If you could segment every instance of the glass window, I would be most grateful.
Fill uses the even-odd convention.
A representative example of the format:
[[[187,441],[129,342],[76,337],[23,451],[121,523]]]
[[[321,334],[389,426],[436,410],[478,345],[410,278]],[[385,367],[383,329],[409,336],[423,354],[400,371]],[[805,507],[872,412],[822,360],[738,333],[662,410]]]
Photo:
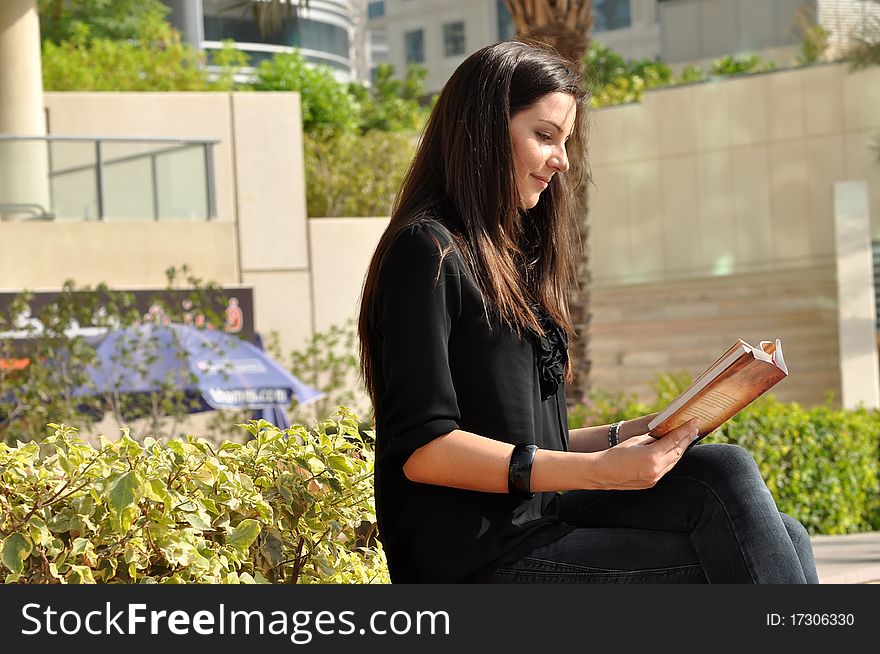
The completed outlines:
[[[384,0],[383,0],[369,2],[367,7],[369,19],[380,17],[385,15],[385,4]]]
[[[225,16],[205,16],[205,39],[218,41],[231,38],[240,44],[247,43],[255,43],[288,46],[315,50],[348,58],[349,54],[349,40],[347,30],[339,26],[304,18],[284,19],[278,32],[265,36],[260,33],[256,23],[252,20]]]
[[[626,28],[631,25],[631,4],[630,0],[593,0],[592,10],[594,22],[593,27],[594,32]]]
[[[505,0],[497,0],[498,36],[498,40],[507,40],[513,37],[516,31],[514,27],[512,17],[504,1]]]
[[[406,63],[422,63],[425,61],[424,48],[424,30],[420,29],[416,30],[408,31],[404,33],[405,41],[405,49]]]
[[[464,22],[458,22],[443,24],[444,46],[445,57],[461,55],[465,53],[465,27]]]

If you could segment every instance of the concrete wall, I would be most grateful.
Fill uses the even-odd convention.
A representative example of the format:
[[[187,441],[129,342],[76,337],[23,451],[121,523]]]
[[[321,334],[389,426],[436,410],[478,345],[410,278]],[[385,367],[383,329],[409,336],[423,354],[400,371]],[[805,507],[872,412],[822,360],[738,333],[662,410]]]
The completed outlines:
[[[388,223],[389,218],[318,218],[309,220],[310,240],[312,255],[312,292],[316,330],[322,331],[335,324],[343,324],[349,319],[356,318],[360,307],[360,294],[369,263],[381,235]]]
[[[310,281],[305,191],[305,174],[299,96],[292,93],[244,93],[232,95],[233,122],[235,139],[241,281],[254,287],[255,319],[257,329],[262,332],[278,331],[283,352],[301,347],[314,330],[314,320],[308,300]]]
[[[0,290],[12,292],[23,290],[57,290],[68,279],[72,279],[79,285],[104,283],[117,288],[164,288],[167,282],[165,272],[168,267],[187,264],[197,276],[224,284],[238,283],[235,261],[235,237],[234,224],[230,222],[179,222],[161,223],[128,221],[115,223],[81,222],[8,222],[0,224]]]
[[[300,107],[297,93],[47,93],[45,99],[50,134],[70,136],[162,137],[215,139],[214,158],[217,217],[215,221],[144,221],[121,215],[100,223],[58,221],[45,224],[4,223],[0,229],[0,289],[53,288],[69,277],[80,283],[104,282],[116,286],[148,286],[165,284],[164,269],[187,264],[196,276],[223,284],[246,284],[254,288],[255,328],[264,333],[277,329],[284,351],[300,347],[313,331]],[[29,265],[24,266],[16,253],[29,252]],[[117,206],[125,206],[123,196]]]
[[[591,272],[594,279],[591,334],[594,388],[630,390],[646,396],[654,372],[684,369],[695,375],[733,340],[782,338],[793,375],[778,387],[780,397],[808,402],[820,402],[828,390],[841,396],[838,339],[838,313],[848,309],[837,303],[834,182],[853,179],[867,181],[872,236],[880,239],[880,167],[870,146],[880,126],[880,69],[850,74],[844,65],[824,65],[645,93],[641,103],[596,111],[593,118],[590,149],[595,186],[590,197]]]

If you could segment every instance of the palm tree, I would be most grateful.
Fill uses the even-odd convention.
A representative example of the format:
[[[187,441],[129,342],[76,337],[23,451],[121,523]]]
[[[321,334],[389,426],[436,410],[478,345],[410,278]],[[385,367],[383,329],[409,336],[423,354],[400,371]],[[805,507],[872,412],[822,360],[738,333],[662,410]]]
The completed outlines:
[[[880,18],[875,14],[871,14],[861,36],[852,36],[853,43],[845,52],[843,58],[850,63],[851,69],[856,70],[867,68],[871,66],[880,65]],[[872,2],[880,6],[880,0],[863,0]]]
[[[552,45],[563,55],[577,62],[582,62],[590,41],[590,31],[593,25],[592,10],[592,0],[504,0],[513,20],[517,38],[537,39]]]
[[[593,24],[592,11],[592,0],[504,0],[513,20],[517,38],[537,39],[550,44],[564,56],[582,65],[590,40],[590,31]],[[584,248],[577,272],[579,290],[571,289],[568,300],[571,319],[579,338],[570,350],[572,364],[576,374],[568,394],[569,402],[574,404],[584,400],[589,388],[590,362],[588,346],[589,300],[588,236],[589,232],[587,192],[583,188],[579,201],[581,218],[578,222],[581,242]]]

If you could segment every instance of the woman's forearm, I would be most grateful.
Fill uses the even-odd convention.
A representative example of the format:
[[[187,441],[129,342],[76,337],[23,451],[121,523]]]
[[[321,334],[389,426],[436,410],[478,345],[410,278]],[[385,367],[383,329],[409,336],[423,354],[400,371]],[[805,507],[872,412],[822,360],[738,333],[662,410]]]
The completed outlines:
[[[504,493],[508,492],[508,472],[513,445],[461,430],[456,430],[434,440],[413,452],[404,466],[404,473],[412,481],[477,491]],[[531,477],[531,490],[535,492],[556,491],[603,487],[595,454],[539,449],[535,456]]]

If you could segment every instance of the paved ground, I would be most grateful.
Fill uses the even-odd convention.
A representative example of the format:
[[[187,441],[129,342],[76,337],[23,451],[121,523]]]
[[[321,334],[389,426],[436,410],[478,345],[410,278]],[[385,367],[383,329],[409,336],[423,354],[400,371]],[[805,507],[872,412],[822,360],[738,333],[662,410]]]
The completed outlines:
[[[880,582],[880,532],[837,536],[815,536],[811,539],[816,560],[820,583],[836,583],[840,584]]]

